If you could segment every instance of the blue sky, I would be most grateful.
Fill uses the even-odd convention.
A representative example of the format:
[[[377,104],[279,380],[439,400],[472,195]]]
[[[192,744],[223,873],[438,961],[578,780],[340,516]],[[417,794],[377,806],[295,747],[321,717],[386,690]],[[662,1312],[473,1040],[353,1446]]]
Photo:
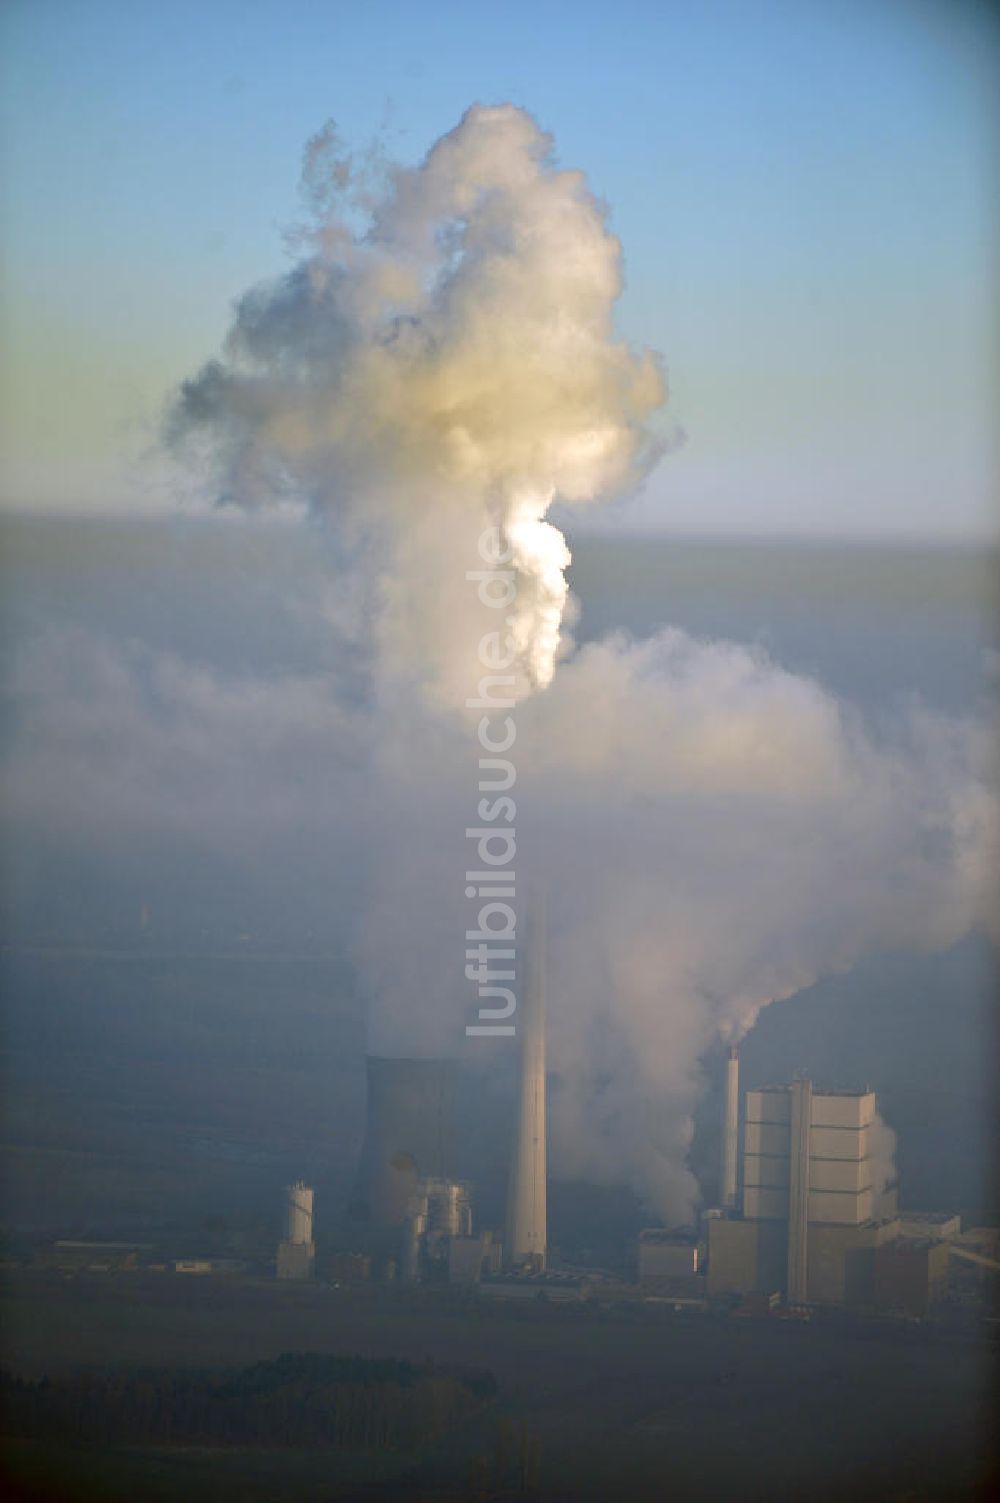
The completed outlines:
[[[996,451],[991,434],[998,395],[995,195],[1000,36],[993,7],[959,0],[703,0],[697,3],[367,3],[130,4],[109,0],[8,0],[1,17],[0,204],[4,213],[1,500],[7,508],[97,510],[170,505],[170,486],[156,455],[156,422],[168,391],[219,345],[236,294],[286,264],[283,232],[299,215],[297,184],[302,144],[330,116],[357,143],[381,129],[393,154],[413,161],[476,100],[522,103],[555,135],[560,161],[586,170],[625,245],[627,279],[619,326],[632,339],[663,351],[685,447],[665,461],[643,495],[606,525],[681,531],[981,538],[996,531]]]

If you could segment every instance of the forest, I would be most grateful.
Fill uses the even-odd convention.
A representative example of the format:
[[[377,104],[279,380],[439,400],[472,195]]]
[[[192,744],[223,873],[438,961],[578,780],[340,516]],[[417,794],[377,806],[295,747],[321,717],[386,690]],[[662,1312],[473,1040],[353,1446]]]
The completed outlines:
[[[489,1372],[447,1369],[428,1363],[309,1353],[290,1353],[235,1371],[205,1372],[158,1369],[135,1373],[93,1372],[29,1381],[7,1374],[0,1375],[0,1399],[5,1433],[12,1436],[129,1444],[288,1447],[337,1447],[361,1451],[408,1451],[436,1440],[494,1397],[498,1385]]]

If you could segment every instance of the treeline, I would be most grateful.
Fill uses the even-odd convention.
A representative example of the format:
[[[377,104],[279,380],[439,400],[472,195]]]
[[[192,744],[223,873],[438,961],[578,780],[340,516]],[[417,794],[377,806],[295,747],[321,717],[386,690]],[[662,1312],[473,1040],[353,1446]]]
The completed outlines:
[[[191,1444],[275,1447],[339,1447],[358,1450],[409,1450],[435,1440],[493,1397],[497,1386],[491,1374],[440,1369],[429,1363],[292,1353],[234,1372],[203,1373],[160,1370],[138,1373],[89,1373],[33,1382],[0,1375],[0,1395],[5,1429],[10,1435],[72,1439],[98,1443]]]

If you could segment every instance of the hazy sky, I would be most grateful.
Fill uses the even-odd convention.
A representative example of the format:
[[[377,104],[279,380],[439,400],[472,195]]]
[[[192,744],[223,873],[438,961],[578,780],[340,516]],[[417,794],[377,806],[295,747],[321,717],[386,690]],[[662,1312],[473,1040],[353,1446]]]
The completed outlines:
[[[156,427],[165,394],[218,347],[239,292],[288,265],[283,233],[302,213],[296,190],[303,143],[331,116],[355,143],[381,130],[391,154],[414,161],[476,100],[522,103],[555,135],[560,161],[586,171],[624,243],[628,283],[619,313],[622,332],[665,353],[672,389],[671,414],[688,441],[662,464],[644,495],[610,524],[699,531],[851,533],[980,537],[995,530],[996,452],[989,433],[997,398],[994,192],[1000,31],[987,4],[901,0],[704,0],[700,3],[386,3],[188,3],[154,6],[106,0],[8,0],[0,19],[3,58],[0,181],[5,232],[2,303],[2,503],[9,508],[89,510],[170,505],[171,489],[155,456]]]

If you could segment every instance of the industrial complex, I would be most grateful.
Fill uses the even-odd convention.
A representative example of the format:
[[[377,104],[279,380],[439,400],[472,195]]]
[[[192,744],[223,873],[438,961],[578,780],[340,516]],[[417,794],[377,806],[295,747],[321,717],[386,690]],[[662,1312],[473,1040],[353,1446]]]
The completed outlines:
[[[872,1303],[875,1261],[880,1248],[901,1238],[895,1184],[877,1186],[870,1137],[876,1118],[875,1092],[819,1091],[803,1078],[784,1087],[746,1092],[742,1127],[743,1155],[741,1195],[719,1213],[706,1218],[709,1292],[716,1295],[781,1293],[789,1305]],[[727,1155],[741,1124],[726,1124]]]
[[[544,1276],[547,1256],[547,1195],[544,937],[537,922],[530,942],[521,1020],[516,1118],[511,1153],[505,1234],[474,1225],[472,1187],[453,1178],[454,1064],[448,1061],[369,1057],[367,1063],[368,1101],[365,1134],[351,1207],[359,1253],[366,1257],[378,1278],[415,1284],[430,1276],[468,1285],[505,1272],[520,1278]]]
[[[936,1212],[899,1211],[897,1186],[876,1160],[871,1139],[878,1119],[875,1091],[819,1090],[806,1078],[782,1086],[747,1091],[740,1101],[738,1052],[732,1047],[727,1058],[720,1179],[722,1206],[705,1210],[698,1231],[647,1230],[640,1236],[638,1264],[639,1285],[668,1295],[730,1302],[747,1311],[787,1310],[802,1313],[826,1307],[925,1316],[946,1295],[954,1259],[997,1272],[995,1233],[983,1228],[963,1234],[959,1216]]]
[[[477,1288],[482,1297],[642,1297],[686,1307],[805,1315],[825,1308],[926,1316],[963,1277],[996,1279],[996,1233],[981,1229],[963,1233],[959,1217],[939,1212],[900,1211],[897,1186],[876,1153],[879,1124],[875,1091],[819,1089],[808,1078],[741,1093],[739,1052],[730,1046],[725,1063],[718,1205],[705,1208],[696,1227],[649,1227],[638,1236],[632,1284],[575,1264],[551,1264],[547,1242],[545,955],[540,923],[531,935],[521,1016],[519,1066],[504,1230],[478,1225],[473,1185],[453,1178],[452,1120],[456,1066],[448,1061],[368,1057],[368,1117],[352,1203],[354,1240],[354,1273],[386,1282],[450,1284]],[[311,1191],[297,1184],[289,1188],[288,1225],[276,1261],[281,1278],[312,1277]]]
[[[233,1257],[206,1256],[199,1247],[180,1246],[169,1257],[148,1243],[63,1239],[48,1247],[43,1260],[67,1273],[145,1271],[183,1275],[275,1276],[282,1282],[452,1287],[478,1299],[652,1301],[679,1309],[809,1318],[826,1310],[922,1319],[947,1306],[993,1308],[998,1290],[1000,1235],[994,1227],[965,1227],[954,1213],[901,1208],[874,1090],[828,1089],[801,1077],[776,1086],[741,1090],[738,1049],[728,1047],[722,1074],[719,1158],[710,1198],[691,1227],[647,1226],[608,1270],[586,1251],[549,1247],[547,1208],[545,949],[542,922],[537,916],[529,935],[519,1018],[519,1056],[511,1125],[506,1205],[502,1216],[481,1218],[474,1179],[458,1177],[455,1133],[456,1061],[368,1055],[365,1132],[348,1204],[332,1213],[326,1243],[314,1233],[314,1186],[299,1180],[285,1188],[280,1240]]]

